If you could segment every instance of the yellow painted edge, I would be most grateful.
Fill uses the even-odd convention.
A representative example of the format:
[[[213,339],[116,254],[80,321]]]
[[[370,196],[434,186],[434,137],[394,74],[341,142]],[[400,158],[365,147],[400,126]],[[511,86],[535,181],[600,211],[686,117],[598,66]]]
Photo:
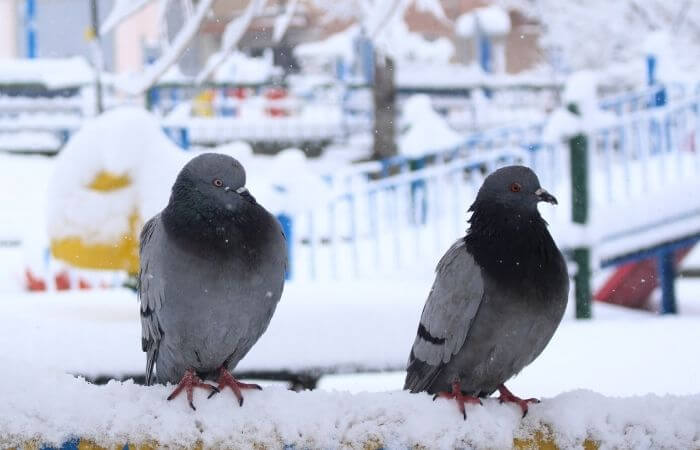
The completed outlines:
[[[139,236],[141,225],[139,213],[135,212],[129,216],[129,232],[121,236],[117,242],[109,244],[98,243],[94,244],[87,244],[79,237],[70,237],[52,240],[50,246],[53,257],[62,260],[75,267],[87,269],[112,270],[124,270],[131,274],[139,273]]]
[[[105,171],[100,171],[88,186],[89,189],[102,192],[108,192],[125,188],[132,184],[132,180],[128,174],[118,175]]]
[[[522,450],[560,450],[549,432],[537,431],[532,437],[524,438],[515,438],[513,442],[513,449]],[[101,446],[87,439],[81,439],[78,444],[78,450],[121,450],[125,444],[118,444],[108,447]],[[140,443],[131,443],[127,446],[129,450],[156,450],[164,447],[153,441]],[[583,443],[584,450],[598,450],[601,444],[591,439],[586,439]],[[374,450],[383,447],[382,443],[375,440],[368,440],[362,447],[363,449]],[[30,441],[20,446],[24,450],[38,450],[39,446],[36,441]],[[198,442],[195,446],[189,448],[196,450],[202,450],[205,448],[202,442]]]

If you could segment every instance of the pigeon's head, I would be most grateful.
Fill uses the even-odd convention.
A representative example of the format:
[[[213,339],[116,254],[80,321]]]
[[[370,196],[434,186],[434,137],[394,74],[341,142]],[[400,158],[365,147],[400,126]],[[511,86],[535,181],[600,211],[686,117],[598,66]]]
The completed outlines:
[[[535,173],[527,167],[514,165],[501,168],[490,174],[485,180],[479,191],[474,204],[470,207],[470,211],[475,211],[482,207],[492,209],[498,207],[517,213],[537,213],[537,203],[542,202],[557,204],[556,198],[540,186],[539,181]]]
[[[170,203],[182,207],[177,209],[182,213],[190,212],[197,213],[209,218],[214,218],[218,216],[228,216],[242,208],[256,202],[245,186],[246,180],[246,174],[242,165],[231,156],[213,153],[204,153],[190,160],[180,172],[173,186]]]

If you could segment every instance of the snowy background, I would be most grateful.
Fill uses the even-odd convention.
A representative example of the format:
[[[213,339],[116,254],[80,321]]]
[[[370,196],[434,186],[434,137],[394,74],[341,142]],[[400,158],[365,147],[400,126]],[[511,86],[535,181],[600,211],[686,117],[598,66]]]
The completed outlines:
[[[459,2],[431,0],[351,0],[223,1],[117,0],[99,3],[99,41],[64,41],[60,52],[50,38],[53,27],[89,28],[84,2],[66,2],[75,14],[70,25],[48,20],[49,1],[36,0],[33,20],[24,20],[24,0],[0,3],[0,37],[9,43],[0,49],[0,343],[0,445],[7,447],[33,441],[55,446],[81,437],[102,445],[151,442],[167,445],[341,447],[503,448],[528,439],[551,439],[565,449],[595,442],[602,448],[700,448],[700,245],[700,200],[695,193],[700,185],[700,6],[691,1],[590,1],[584,6],[555,0]],[[467,210],[486,173],[509,162],[530,165],[561,204],[540,207],[559,246],[566,251],[582,246],[591,248],[592,292],[599,296],[619,273],[619,260],[640,265],[618,289],[645,292],[622,305],[594,301],[592,319],[576,320],[574,292],[564,321],[542,356],[508,384],[515,394],[543,398],[522,421],[515,407],[492,400],[468,409],[465,424],[452,403],[402,392],[405,364],[438,258],[466,230]],[[290,224],[290,278],[269,329],[236,370],[264,385],[265,391],[249,393],[241,410],[228,392],[207,401],[196,393],[196,413],[183,402],[166,402],[167,387],[141,387],[145,365],[133,278],[138,261],[134,253],[141,224],[165,206],[175,175],[190,158],[206,150],[233,155],[247,168],[249,190],[268,210]],[[589,212],[586,223],[573,223],[569,139],[580,132],[588,136]],[[676,314],[665,314],[661,289],[654,259],[664,248],[677,253]],[[376,106],[388,98],[391,114],[385,123]],[[378,136],[393,134],[392,145],[377,146]],[[29,59],[32,32],[35,57]],[[570,260],[572,278],[579,267]]]

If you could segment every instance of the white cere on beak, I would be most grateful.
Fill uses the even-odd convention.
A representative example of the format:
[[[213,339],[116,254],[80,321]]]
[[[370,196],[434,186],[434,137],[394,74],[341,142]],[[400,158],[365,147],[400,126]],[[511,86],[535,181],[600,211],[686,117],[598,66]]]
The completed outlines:
[[[227,192],[230,191],[230,187],[228,186],[227,186],[223,189]]]
[[[240,194],[244,194],[244,193],[248,192],[248,189],[244,186],[237,189],[236,188],[236,193]]]

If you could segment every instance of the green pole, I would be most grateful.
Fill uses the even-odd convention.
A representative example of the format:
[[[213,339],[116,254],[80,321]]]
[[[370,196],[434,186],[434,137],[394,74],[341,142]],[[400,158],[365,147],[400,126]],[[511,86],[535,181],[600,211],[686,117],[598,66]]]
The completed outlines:
[[[589,182],[588,159],[588,139],[585,134],[580,133],[570,138],[569,142],[570,154],[570,166],[572,189],[572,222],[585,226],[589,218]],[[575,283],[576,319],[590,319],[592,316],[591,267],[590,249],[587,245],[573,249],[573,259],[577,265],[577,272],[574,278]],[[577,105],[572,104],[567,107],[574,114],[581,115]]]

